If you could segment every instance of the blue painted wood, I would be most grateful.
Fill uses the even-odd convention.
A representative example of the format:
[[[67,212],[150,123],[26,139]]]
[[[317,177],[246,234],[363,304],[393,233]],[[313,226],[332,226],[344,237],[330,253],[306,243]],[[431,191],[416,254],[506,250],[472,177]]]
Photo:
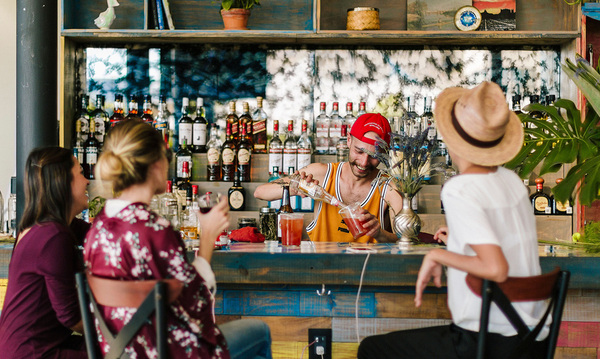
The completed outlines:
[[[584,3],[582,7],[582,14],[584,15],[600,21],[600,3]]]

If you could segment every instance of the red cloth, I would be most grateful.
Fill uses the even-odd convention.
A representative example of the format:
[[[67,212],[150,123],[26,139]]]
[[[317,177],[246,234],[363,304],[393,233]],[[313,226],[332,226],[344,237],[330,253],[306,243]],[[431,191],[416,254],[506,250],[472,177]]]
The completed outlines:
[[[249,227],[245,227],[235,230],[231,231],[229,236],[230,240],[241,242],[261,243],[265,241],[265,236],[259,232],[257,228],[248,226]]]

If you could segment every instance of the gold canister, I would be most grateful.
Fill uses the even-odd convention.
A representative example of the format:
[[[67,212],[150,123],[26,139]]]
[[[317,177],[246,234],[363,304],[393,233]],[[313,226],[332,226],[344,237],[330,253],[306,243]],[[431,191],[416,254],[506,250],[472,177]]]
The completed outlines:
[[[380,30],[379,9],[371,7],[356,7],[347,10],[347,30]]]

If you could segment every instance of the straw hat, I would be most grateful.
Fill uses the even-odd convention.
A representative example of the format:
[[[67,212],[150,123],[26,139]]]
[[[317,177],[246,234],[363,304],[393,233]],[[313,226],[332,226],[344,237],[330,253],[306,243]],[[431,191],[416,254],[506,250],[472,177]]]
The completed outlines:
[[[524,134],[522,125],[516,114],[509,109],[502,91],[497,84],[490,82],[484,82],[472,89],[466,89],[458,87],[445,89],[437,98],[434,114],[437,127],[449,149],[461,157],[478,165],[491,166],[504,164],[514,158],[522,147]]]

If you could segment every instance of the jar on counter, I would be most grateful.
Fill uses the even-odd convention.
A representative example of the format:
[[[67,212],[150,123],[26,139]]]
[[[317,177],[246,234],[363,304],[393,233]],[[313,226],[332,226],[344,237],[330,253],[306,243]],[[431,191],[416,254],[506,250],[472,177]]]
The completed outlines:
[[[250,226],[251,227],[257,227],[256,219],[254,218],[244,217],[240,217],[242,218],[238,218],[238,229]]]
[[[265,236],[265,241],[277,241],[277,217],[276,208],[262,207],[259,214],[259,232]]]

